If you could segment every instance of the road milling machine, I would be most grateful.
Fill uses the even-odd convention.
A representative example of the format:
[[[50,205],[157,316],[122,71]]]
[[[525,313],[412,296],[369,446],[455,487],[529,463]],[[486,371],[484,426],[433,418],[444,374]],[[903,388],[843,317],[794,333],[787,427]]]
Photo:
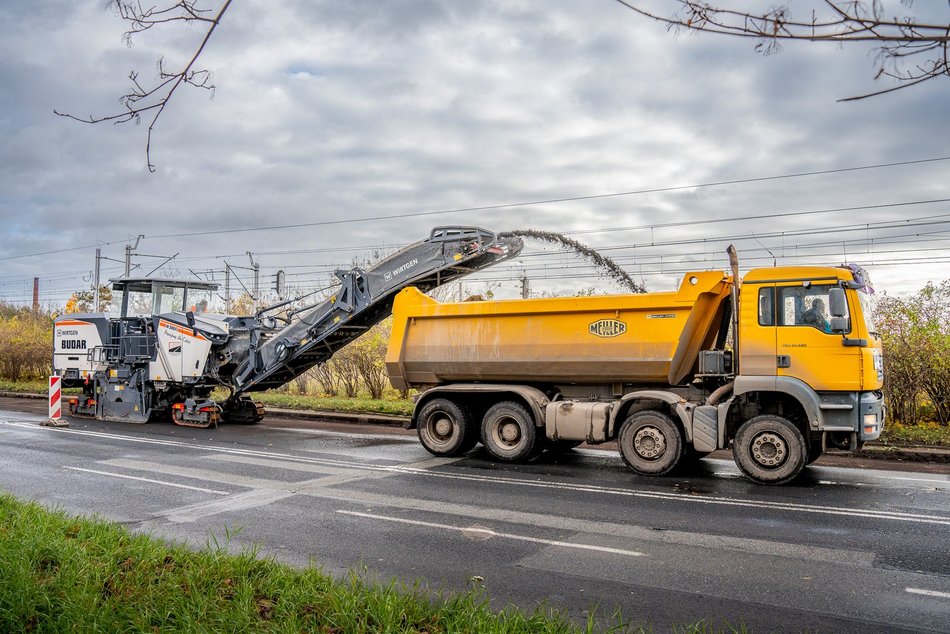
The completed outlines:
[[[500,238],[490,231],[475,227],[435,227],[428,238],[403,249],[365,270],[359,268],[335,271],[339,286],[331,297],[312,305],[291,309],[294,299],[272,305],[249,317],[202,312],[213,298],[218,285],[209,282],[155,278],[122,278],[113,280],[113,304],[120,308],[117,315],[103,313],[62,315],[54,323],[53,372],[63,378],[63,387],[82,387],[83,393],[68,400],[70,415],[141,423],[170,417],[179,426],[210,427],[220,422],[259,423],[265,409],[248,394],[283,385],[318,364],[389,315],[396,293],[410,286],[424,292],[519,254],[523,245],[519,237]],[[211,398],[215,388],[226,388],[231,394],[220,403]]]

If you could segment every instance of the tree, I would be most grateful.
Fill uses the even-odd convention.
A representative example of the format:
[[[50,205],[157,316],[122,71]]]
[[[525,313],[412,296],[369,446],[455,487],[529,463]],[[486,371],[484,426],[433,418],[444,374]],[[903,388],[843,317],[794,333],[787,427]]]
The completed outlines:
[[[716,5],[697,0],[672,0],[679,10],[671,16],[660,15],[654,8],[643,8],[646,3],[633,0],[614,0],[620,4],[641,15],[666,24],[672,30],[684,29],[760,40],[754,49],[768,55],[779,52],[783,41],[832,42],[842,44],[869,42],[878,44],[875,62],[877,69],[875,80],[886,76],[899,82],[897,86],[839,100],[851,101],[892,92],[944,76],[950,76],[950,23],[921,23],[908,12],[914,0],[902,0],[904,13],[885,18],[882,0],[821,0],[824,11],[813,11],[807,19],[796,19],[788,5],[778,5],[761,12],[752,12],[731,9],[720,3]]]
[[[898,420],[909,423],[917,423],[920,417],[922,401],[926,401],[932,410],[933,417],[941,424],[950,424],[950,279],[938,285],[929,283],[916,294],[905,298],[883,296],[876,308],[876,320],[883,340],[885,365],[885,394],[890,414]]]
[[[99,305],[95,306],[95,299],[93,290],[87,290],[74,292],[67,302],[65,307],[64,312],[68,314],[77,313],[100,312],[106,312],[110,305],[112,300],[112,289],[108,286],[100,286],[99,293]]]
[[[105,122],[120,123],[134,122],[139,125],[142,115],[151,115],[147,131],[146,146],[146,160],[149,171],[154,172],[155,168],[150,155],[152,133],[159,118],[178,87],[185,83],[214,93],[213,74],[207,70],[192,70],[195,64],[232,1],[225,0],[215,14],[210,10],[196,8],[196,0],[179,0],[169,5],[146,8],[139,2],[126,2],[122,0],[110,0],[107,6],[112,7],[118,16],[130,25],[123,37],[126,44],[131,47],[134,35],[164,24],[175,23],[204,23],[207,27],[204,37],[188,62],[177,72],[169,71],[164,55],[157,61],[158,81],[155,85],[143,85],[139,80],[139,73],[133,70],[128,74],[133,87],[119,99],[124,109],[120,112],[112,115],[80,117],[53,109],[55,114],[82,122],[93,124]]]

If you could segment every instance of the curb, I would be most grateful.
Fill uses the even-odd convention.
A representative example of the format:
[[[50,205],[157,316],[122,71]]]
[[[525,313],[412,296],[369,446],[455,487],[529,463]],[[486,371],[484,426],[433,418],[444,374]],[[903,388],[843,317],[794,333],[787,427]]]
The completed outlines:
[[[267,416],[279,418],[292,418],[310,420],[316,420],[356,424],[406,427],[411,419],[407,416],[369,413],[356,413],[335,411],[299,410],[272,408],[267,407],[266,412]]]

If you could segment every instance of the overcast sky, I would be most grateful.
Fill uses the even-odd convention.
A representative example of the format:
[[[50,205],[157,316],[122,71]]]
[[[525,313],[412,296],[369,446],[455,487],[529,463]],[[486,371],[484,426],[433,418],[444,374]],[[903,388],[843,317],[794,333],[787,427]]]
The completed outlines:
[[[114,114],[132,69],[150,83],[161,55],[177,70],[204,35],[199,27],[175,26],[136,35],[132,49],[123,45],[124,24],[98,0],[39,0],[0,7],[0,301],[28,302],[38,275],[43,305],[62,305],[73,290],[88,288],[97,242],[106,256],[121,261],[127,240],[144,233],[133,262],[142,275],[162,262],[146,255],[179,256],[162,272],[182,275],[248,263],[247,250],[260,262],[264,286],[279,268],[300,289],[325,286],[330,269],[376,257],[427,236],[436,224],[479,225],[495,231],[532,228],[563,232],[608,254],[651,290],[672,290],[686,270],[726,269],[725,246],[734,241],[744,270],[757,266],[857,262],[867,266],[878,289],[899,295],[950,277],[950,203],[950,172],[950,160],[704,187],[696,185],[950,157],[950,78],[862,101],[841,104],[835,100],[891,86],[874,77],[872,49],[795,42],[768,58],[754,52],[755,41],[696,34],[672,34],[610,0],[359,0],[274,2],[235,0],[198,64],[214,72],[215,94],[189,88],[180,89],[158,123],[152,141],[153,175],[145,167],[145,125],[89,126],[54,116],[53,108],[81,116]],[[534,292],[621,291],[593,267],[558,248],[529,244],[522,257],[466,283],[473,291],[512,296],[525,273]],[[917,2],[911,10],[930,10],[939,22],[950,22],[947,3]],[[121,273],[121,263],[105,261],[104,278]],[[484,210],[453,210],[527,202],[537,203]],[[634,192],[567,202],[537,201]],[[808,3],[796,2],[792,11],[808,16]],[[885,2],[886,12],[906,11],[898,2]],[[320,222],[310,227],[260,228]]]

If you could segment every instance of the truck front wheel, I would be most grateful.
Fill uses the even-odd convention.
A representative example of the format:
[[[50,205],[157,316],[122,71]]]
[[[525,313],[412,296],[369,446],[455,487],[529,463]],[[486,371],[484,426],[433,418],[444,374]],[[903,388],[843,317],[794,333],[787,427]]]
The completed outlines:
[[[533,418],[525,407],[515,402],[507,401],[495,404],[486,413],[483,419],[481,430],[481,440],[488,452],[496,459],[507,462],[516,462],[526,460],[536,456],[544,446],[539,440]]]
[[[618,443],[623,461],[635,472],[642,475],[663,475],[669,473],[678,465],[684,454],[684,443],[682,434],[678,426],[664,413],[652,410],[642,410],[629,415],[623,423],[618,438]]]
[[[473,448],[478,440],[468,410],[453,401],[439,398],[434,399],[423,406],[418,415],[417,432],[420,441],[426,450],[437,456],[457,456]]]
[[[765,414],[750,419],[740,426],[733,441],[733,452],[735,461],[742,472],[754,481],[764,484],[783,484],[795,478],[801,472],[808,460],[807,444],[800,430],[790,421],[777,415]]]

